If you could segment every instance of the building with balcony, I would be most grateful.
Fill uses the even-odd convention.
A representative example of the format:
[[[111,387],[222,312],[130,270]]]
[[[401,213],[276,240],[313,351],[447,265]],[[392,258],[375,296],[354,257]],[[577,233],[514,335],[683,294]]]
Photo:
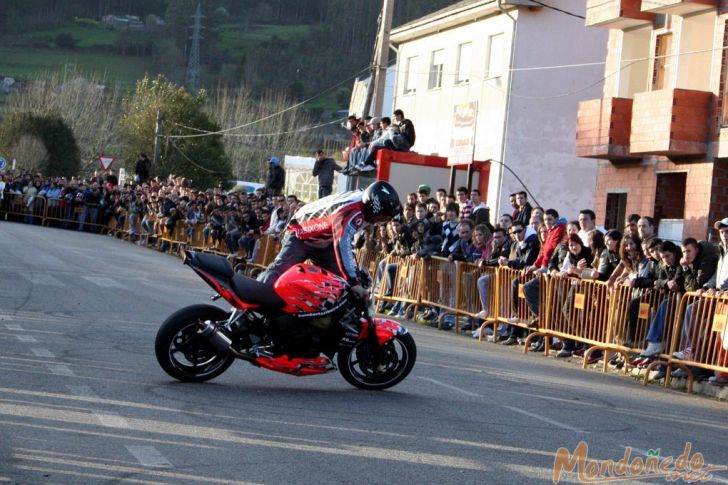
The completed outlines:
[[[414,148],[419,153],[461,160],[492,160],[488,178],[486,199],[494,218],[501,213],[511,211],[507,195],[524,189],[514,173],[523,181],[537,202],[571,217],[593,204],[597,167],[576,156],[574,134],[578,101],[599,97],[602,90],[603,61],[608,31],[585,27],[582,20],[536,4],[528,0],[465,0],[393,29],[390,41],[397,53],[397,70],[394,91],[394,108],[400,108],[416,125],[417,138]],[[585,15],[585,0],[559,0],[558,8]],[[469,137],[468,130],[474,134],[471,145],[459,143]],[[557,69],[552,67],[565,64],[578,65]],[[442,180],[441,187],[447,187],[447,180]]]
[[[605,80],[601,98],[580,102],[577,118],[576,152],[579,157],[595,159],[598,169],[595,206],[599,222],[609,227],[622,228],[626,215],[633,213],[652,216],[659,221],[658,236],[676,241],[688,236],[709,238],[711,221],[728,216],[728,114],[726,102],[726,58],[728,1],[718,0],[587,0],[586,26],[608,29],[609,37],[604,74]]]

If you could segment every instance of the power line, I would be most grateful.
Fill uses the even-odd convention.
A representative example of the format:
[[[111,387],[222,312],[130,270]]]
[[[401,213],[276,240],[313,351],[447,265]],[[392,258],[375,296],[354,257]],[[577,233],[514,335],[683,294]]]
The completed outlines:
[[[585,17],[581,15],[577,14],[546,4],[537,0],[529,0],[532,2],[543,7],[548,8],[561,13],[574,17],[584,20],[585,20]]]
[[[211,170],[198,164],[188,157],[176,144],[172,139],[171,143],[174,148],[190,163],[194,166],[200,169],[209,173],[216,174],[224,174],[225,172]]]
[[[357,77],[369,69],[369,67],[367,67],[339,82],[328,87],[315,95],[275,113],[256,120],[232,127],[215,131],[205,131],[190,127],[185,127],[185,128],[200,131],[202,133],[185,135],[168,135],[168,138],[191,138],[222,134],[250,126],[277,116],[301,106],[315,99],[349,81]],[[177,124],[175,122],[170,123]]]

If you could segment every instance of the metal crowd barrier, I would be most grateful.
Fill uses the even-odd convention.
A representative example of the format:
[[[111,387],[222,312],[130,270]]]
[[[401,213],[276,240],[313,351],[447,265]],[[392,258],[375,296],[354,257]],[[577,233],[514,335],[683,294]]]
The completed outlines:
[[[438,328],[442,328],[443,321],[447,315],[455,315],[457,318],[458,309],[457,304],[461,287],[461,283],[457,277],[456,263],[440,257],[433,257],[423,262],[423,282],[421,298],[421,304],[441,309],[438,319]],[[456,318],[456,325],[455,329],[459,332],[459,319]]]
[[[424,268],[423,259],[414,260],[412,257],[388,256],[385,261],[384,270],[384,275],[386,275],[386,269],[388,264],[395,264],[396,268],[394,281],[392,283],[392,294],[388,299],[383,296],[382,300],[387,301],[399,301],[410,305],[411,309],[411,318],[414,319],[416,314],[417,309],[422,303]]]
[[[92,204],[73,200],[73,201],[61,199],[48,199],[45,213],[43,217],[43,225],[50,225],[54,223],[62,227],[83,230],[90,228],[96,232],[102,232],[108,229],[106,221],[104,221],[104,208],[99,204]]]
[[[539,331],[550,336],[572,340],[591,346],[585,353],[583,366],[586,367],[591,352],[604,349],[608,334],[609,326],[609,291],[607,285],[602,282],[565,277],[549,277],[546,305],[541,306],[541,321],[539,327]],[[546,353],[549,345],[547,338],[546,345]]]
[[[478,284],[480,277],[488,276],[490,280],[486,297],[488,308],[492,316],[496,306],[496,267],[489,266],[479,267],[477,264],[465,262],[456,262],[456,285],[460,285],[460,291],[457,292],[456,308],[459,315],[466,315],[474,320],[483,309]],[[479,339],[482,340],[485,327],[495,322],[495,317],[489,317],[484,320],[490,323],[485,323],[481,325],[480,335]],[[497,328],[493,328],[493,335],[495,335]]]
[[[688,392],[692,394],[694,379],[692,367],[724,373],[728,373],[728,296],[699,295],[692,291],[682,296],[675,318],[672,322],[671,337],[667,351],[662,355],[663,359],[658,359],[648,366],[642,384],[648,383],[650,371],[661,364],[666,366],[665,388],[670,385],[671,372],[674,367],[682,368],[688,375]],[[683,358],[674,357],[672,353],[681,351],[685,354]]]
[[[33,224],[42,224],[45,216],[47,200],[43,197],[31,196],[20,194],[5,193],[0,205],[0,213],[4,213],[4,219],[15,220]]]

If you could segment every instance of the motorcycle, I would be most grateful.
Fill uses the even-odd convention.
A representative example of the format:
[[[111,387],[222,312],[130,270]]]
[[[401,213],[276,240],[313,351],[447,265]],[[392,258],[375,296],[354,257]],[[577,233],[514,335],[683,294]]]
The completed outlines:
[[[360,389],[381,390],[397,385],[410,373],[416,361],[416,344],[406,328],[392,320],[372,317],[369,301],[353,292],[347,281],[335,274],[311,264],[298,264],[285,271],[272,286],[234,271],[225,257],[182,250],[183,261],[216,291],[213,301],[221,297],[233,306],[229,312],[212,305],[194,305],[179,310],[167,318],[158,331],[155,343],[155,354],[160,365],[167,374],[181,381],[202,382],[215,378],[227,370],[237,358],[259,367],[296,376],[318,375],[338,370],[347,382]],[[365,271],[360,276],[368,287],[372,280]]]

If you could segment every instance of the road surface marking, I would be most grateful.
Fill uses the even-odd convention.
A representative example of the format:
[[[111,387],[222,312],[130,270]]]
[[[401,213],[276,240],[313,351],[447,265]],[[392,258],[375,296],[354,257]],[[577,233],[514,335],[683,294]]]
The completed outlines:
[[[116,413],[94,413],[95,416],[102,425],[110,427],[119,428],[129,428],[129,423],[123,417]]]
[[[33,273],[30,277],[31,283],[35,285],[41,285],[59,287],[64,287],[63,283],[53,276],[49,274],[41,274]]]
[[[114,280],[110,278],[95,276],[82,276],[80,277],[92,283],[97,286],[104,287],[108,288],[111,287],[123,288],[124,286]]]
[[[99,396],[95,393],[93,391],[89,386],[83,385],[74,386],[72,385],[68,385],[66,386],[73,395],[77,397],[81,397],[99,399]]]
[[[70,376],[76,376],[71,369],[67,366],[62,364],[50,364],[46,367],[55,375],[72,377]]]
[[[29,343],[35,343],[39,342],[34,338],[36,337],[25,335],[16,335],[17,339],[22,342]]]
[[[539,420],[557,427],[577,433],[582,434],[586,434],[587,432],[578,428],[562,423],[540,415],[528,412],[516,407],[504,405],[503,407],[510,410]]]
[[[30,349],[33,354],[38,357],[49,358],[55,358],[55,355],[47,349],[43,348],[32,348]]]
[[[440,386],[472,397],[483,397],[479,394],[475,393],[447,384],[431,378],[418,376],[417,378]]]
[[[139,462],[142,466],[149,467],[171,467],[172,465],[154,446],[134,445],[124,445],[127,449]]]
[[[23,331],[23,330],[22,326],[15,324],[6,324],[5,326],[7,330],[12,331]]]

